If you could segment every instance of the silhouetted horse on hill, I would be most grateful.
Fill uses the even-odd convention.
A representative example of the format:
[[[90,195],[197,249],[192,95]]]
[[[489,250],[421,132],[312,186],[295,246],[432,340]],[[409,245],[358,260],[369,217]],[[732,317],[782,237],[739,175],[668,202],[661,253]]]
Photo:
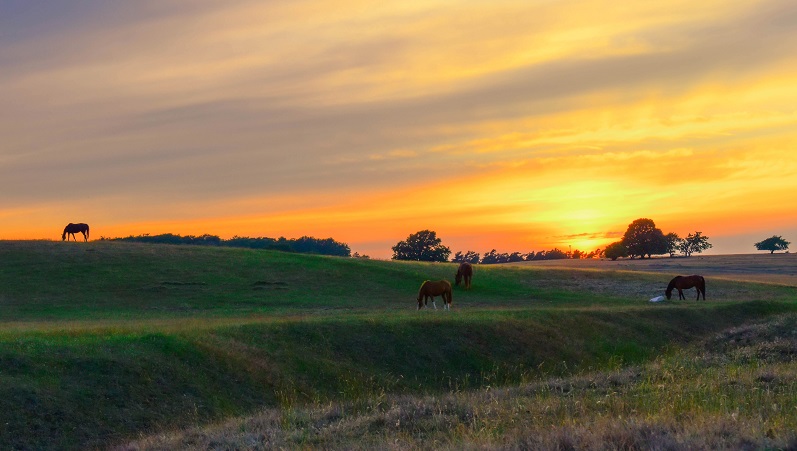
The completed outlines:
[[[692,275],[690,276],[677,276],[670,281],[665,292],[666,297],[669,301],[671,297],[673,289],[677,289],[679,294],[679,299],[686,299],[681,290],[685,289],[697,288],[697,296],[696,300],[699,300],[702,292],[703,300],[705,300],[705,281],[703,277],[699,275]]]
[[[74,224],[70,222],[64,229],[62,236],[62,241],[67,240],[69,234],[76,242],[75,233],[82,233],[84,237],[84,241],[88,241],[89,235],[89,225],[82,223]]]

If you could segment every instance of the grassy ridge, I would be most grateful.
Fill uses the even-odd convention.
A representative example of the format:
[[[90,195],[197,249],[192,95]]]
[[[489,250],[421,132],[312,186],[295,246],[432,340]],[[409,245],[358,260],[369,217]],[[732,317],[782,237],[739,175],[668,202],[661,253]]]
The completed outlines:
[[[511,385],[557,375],[564,376],[597,369],[648,361],[664,349],[747,320],[790,309],[789,304],[758,302],[694,310],[685,307],[663,310],[656,315],[643,309],[622,312],[562,310],[483,312],[470,319],[463,316],[435,317],[332,316],[304,320],[279,320],[193,332],[132,334],[128,333],[27,333],[0,339],[0,448],[52,446],[59,448],[99,446],[142,432],[201,423],[248,412],[264,405],[290,407],[310,402],[367,398],[392,393],[432,393]]]
[[[709,285],[709,297],[723,302],[675,302],[652,306],[644,301],[661,288],[661,275],[555,269],[478,267],[472,291],[455,290],[453,312],[414,311],[415,290],[425,278],[452,278],[454,265],[368,261],[246,250],[101,243],[0,243],[0,448],[86,448],[121,442],[135,434],[214,421],[267,406],[289,409],[306,403],[379,398],[387,394],[436,393],[524,383],[555,375],[561,377],[652,360],[662,351],[748,321],[794,310],[795,288],[718,281]]]
[[[787,314],[723,332],[640,365],[624,365],[562,377],[551,375],[513,386],[425,395],[385,395],[277,409],[266,409],[250,417],[233,419],[217,425],[172,433],[161,433],[127,445],[128,450],[280,448],[285,449],[320,447],[327,449],[656,449],[794,449],[797,444],[797,368],[793,361],[797,350],[797,314]]]

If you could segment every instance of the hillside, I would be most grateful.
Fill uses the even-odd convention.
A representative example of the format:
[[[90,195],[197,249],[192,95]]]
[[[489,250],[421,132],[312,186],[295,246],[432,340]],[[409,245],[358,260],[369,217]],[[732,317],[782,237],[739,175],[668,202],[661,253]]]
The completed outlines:
[[[676,275],[699,274],[713,278],[740,281],[749,281],[797,286],[797,254],[785,253],[770,254],[766,252],[755,254],[711,255],[694,255],[688,258],[678,257],[674,258],[660,257],[649,259],[620,259],[616,261],[604,260],[549,260],[518,263],[520,265],[553,268],[590,269],[650,272]]]
[[[123,443],[139,434],[205,424],[271,407],[283,412],[328,402],[354,402],[386,396],[469,392],[484,387],[511,387],[555,377],[572,378],[584,373],[649,363],[665,352],[700,341],[729,328],[795,311],[795,287],[709,279],[708,302],[680,301],[651,304],[646,300],[662,291],[670,275],[616,270],[500,266],[476,268],[472,290],[455,289],[453,311],[415,311],[415,294],[424,278],[453,278],[455,265],[374,261],[239,249],[118,243],[0,242],[0,448],[87,448]]]

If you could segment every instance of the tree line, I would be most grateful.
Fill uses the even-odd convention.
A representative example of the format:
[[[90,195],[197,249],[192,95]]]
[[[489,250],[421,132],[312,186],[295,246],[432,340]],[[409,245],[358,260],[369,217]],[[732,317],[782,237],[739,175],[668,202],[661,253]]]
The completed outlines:
[[[272,250],[299,253],[310,253],[324,255],[351,257],[351,251],[348,245],[330,238],[322,239],[306,236],[296,239],[259,237],[255,238],[235,236],[226,240],[214,235],[205,234],[197,236],[191,235],[184,236],[168,233],[159,235],[151,235],[147,234],[117,238],[101,238],[101,240],[147,243],[193,245],[220,246]]]
[[[662,255],[669,254],[672,258],[679,251],[685,258],[713,247],[706,236],[699,231],[688,234],[685,238],[681,238],[677,233],[672,232],[665,234],[661,229],[657,228],[653,220],[646,218],[641,218],[632,222],[628,227],[621,240],[607,245],[603,253],[604,257],[615,260],[621,257],[642,258],[649,258],[653,255]]]
[[[657,227],[652,219],[640,218],[629,224],[621,240],[608,245],[603,249],[587,252],[576,250],[566,252],[556,248],[547,251],[500,253],[493,249],[483,255],[470,250],[463,252],[458,250],[451,259],[452,262],[467,262],[475,264],[487,264],[506,263],[539,260],[595,258],[607,258],[614,260],[621,258],[650,258],[654,255],[669,255],[674,258],[678,253],[685,257],[700,253],[713,247],[708,237],[698,230],[682,238],[676,232],[665,233]],[[401,241],[392,247],[394,260],[434,261],[443,262],[448,261],[451,251],[432,230],[423,230],[408,236],[406,240]],[[773,236],[753,245],[759,250],[768,250],[772,253],[780,250],[787,251],[790,243],[780,236]]]
[[[668,254],[672,257],[679,253],[687,257],[711,248],[708,237],[697,231],[682,238],[674,232],[665,234],[650,218],[639,218],[629,225],[621,240],[610,244],[604,248],[587,252],[579,250],[565,251],[555,248],[548,251],[500,253],[495,249],[483,254],[472,251],[457,251],[451,259],[452,262],[468,262],[476,264],[491,264],[541,260],[595,258],[642,258]],[[157,235],[146,234],[119,238],[100,238],[101,240],[169,244],[220,246],[271,250],[359,258],[370,258],[356,252],[352,254],[349,245],[330,238],[322,239],[306,236],[296,239],[260,237],[253,238],[236,236],[226,240],[210,234],[184,236],[168,233]],[[452,252],[432,230],[422,230],[409,236],[392,247],[394,260],[432,261],[447,262]],[[773,236],[753,245],[759,250],[787,251],[790,243],[780,236]]]
[[[610,244],[606,248],[587,252],[579,250],[565,251],[555,248],[547,251],[500,253],[494,249],[482,255],[474,251],[456,252],[450,261],[486,264],[506,263],[537,260],[596,258],[608,258],[612,260],[623,257],[638,258],[649,258],[654,255],[663,255],[668,254],[673,257],[680,252],[685,258],[713,247],[708,238],[699,231],[689,234],[683,238],[673,232],[665,234],[661,229],[657,228],[653,220],[641,217],[630,224],[620,241]],[[437,236],[435,232],[430,230],[424,230],[410,235],[407,239],[399,242],[393,248],[393,260],[438,261],[448,261],[451,251]]]
[[[539,260],[547,260],[577,258],[592,258],[600,255],[600,249],[588,252],[578,250],[566,251],[555,248],[548,251],[500,253],[495,249],[483,254],[469,250],[464,252],[457,251],[451,259],[452,262],[467,262],[475,264],[492,264]],[[442,244],[442,240],[436,236],[436,232],[429,230],[423,230],[408,236],[406,240],[401,241],[392,247],[394,260],[429,261],[446,262],[452,254],[450,248]]]

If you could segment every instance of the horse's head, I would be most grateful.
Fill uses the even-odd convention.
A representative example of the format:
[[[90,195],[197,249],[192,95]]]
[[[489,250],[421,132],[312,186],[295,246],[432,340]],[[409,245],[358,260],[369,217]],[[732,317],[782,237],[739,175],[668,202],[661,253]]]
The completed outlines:
[[[455,276],[455,285],[458,287],[462,279],[462,275],[460,271],[457,271],[456,275]]]
[[[66,238],[66,230],[62,235],[62,240],[63,242]]]
[[[665,292],[666,299],[670,300],[672,295],[672,289],[668,288]]]

